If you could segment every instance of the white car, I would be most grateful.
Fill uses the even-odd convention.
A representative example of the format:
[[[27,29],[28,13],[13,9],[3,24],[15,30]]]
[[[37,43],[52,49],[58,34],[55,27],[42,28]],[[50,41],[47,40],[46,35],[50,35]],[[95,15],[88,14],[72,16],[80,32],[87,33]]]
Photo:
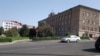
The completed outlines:
[[[75,35],[68,35],[70,36],[63,37],[61,40],[61,42],[68,42],[66,43],[73,42],[77,42],[81,40],[80,37],[79,37]]]

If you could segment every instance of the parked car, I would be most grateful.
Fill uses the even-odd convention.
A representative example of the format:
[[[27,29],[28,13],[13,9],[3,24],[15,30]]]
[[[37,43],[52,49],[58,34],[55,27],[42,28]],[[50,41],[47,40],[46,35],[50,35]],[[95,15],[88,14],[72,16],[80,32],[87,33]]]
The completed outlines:
[[[99,36],[95,43],[95,46],[96,50],[100,50],[100,38]]]
[[[81,40],[80,37],[79,37],[75,35],[68,35],[70,36],[66,36],[62,38],[61,37],[61,42],[68,42],[66,43],[73,42],[79,42]]]

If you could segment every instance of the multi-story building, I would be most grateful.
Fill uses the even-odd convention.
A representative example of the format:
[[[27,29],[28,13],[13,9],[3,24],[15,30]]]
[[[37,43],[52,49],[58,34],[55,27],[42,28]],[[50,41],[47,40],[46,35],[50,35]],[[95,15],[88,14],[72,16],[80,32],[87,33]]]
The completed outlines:
[[[40,21],[39,22],[39,23],[43,21],[46,21],[52,28],[53,26],[53,30],[54,28],[56,33],[55,35],[59,36],[63,36],[67,33],[68,33],[81,36],[85,34],[87,34],[87,36],[92,37],[98,37],[100,32],[99,31],[99,24],[100,14],[100,10],[99,10],[85,6],[81,5],[77,5],[79,6],[76,6],[60,13],[56,14],[55,14],[52,12],[49,16],[49,17],[44,20]]]
[[[6,20],[2,22],[2,26],[4,29],[4,31],[6,31],[14,27],[16,27],[18,29],[22,27],[22,24],[20,22],[14,21]]]

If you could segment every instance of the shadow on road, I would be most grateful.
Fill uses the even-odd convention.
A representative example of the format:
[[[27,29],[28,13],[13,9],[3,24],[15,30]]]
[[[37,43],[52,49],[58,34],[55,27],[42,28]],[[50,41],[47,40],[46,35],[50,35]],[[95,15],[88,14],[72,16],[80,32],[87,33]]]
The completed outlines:
[[[98,51],[94,48],[90,48],[88,49],[83,49],[83,51],[90,52],[96,53],[100,53],[100,51]]]
[[[35,55],[33,56],[38,55],[43,55],[46,56],[44,55],[49,56],[47,55],[52,56],[84,56],[82,55],[69,55],[57,54],[43,54],[31,53],[0,53],[0,55],[4,54],[5,55]]]

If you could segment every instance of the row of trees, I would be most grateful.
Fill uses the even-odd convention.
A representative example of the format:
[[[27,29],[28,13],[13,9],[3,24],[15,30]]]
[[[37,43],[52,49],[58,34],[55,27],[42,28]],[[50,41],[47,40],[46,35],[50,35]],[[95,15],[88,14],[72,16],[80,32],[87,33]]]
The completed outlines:
[[[54,31],[46,22],[42,22],[39,26],[38,28],[33,27],[33,28],[30,29],[26,26],[28,25],[23,25],[21,29],[17,29],[15,26],[14,28],[7,30],[9,31],[4,31],[4,30],[1,26],[0,29],[0,35],[4,34],[5,35],[8,37],[15,37],[19,36],[24,37],[30,37],[31,40],[32,38],[37,36],[40,37],[54,36]]]
[[[3,27],[0,27],[0,35],[3,34],[7,36],[8,37],[15,37],[19,36],[26,37],[29,35],[29,31],[30,29],[26,26],[28,25],[22,25],[24,26],[20,29],[16,29],[18,28],[14,27],[6,31],[4,31]]]

